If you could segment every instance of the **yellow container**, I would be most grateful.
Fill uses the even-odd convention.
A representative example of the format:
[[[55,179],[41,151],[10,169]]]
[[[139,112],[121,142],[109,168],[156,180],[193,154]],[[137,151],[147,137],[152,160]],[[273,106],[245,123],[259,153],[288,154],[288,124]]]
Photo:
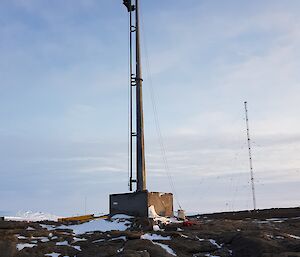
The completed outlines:
[[[59,218],[58,220],[59,222],[74,221],[88,221],[94,219],[94,214],[92,214],[88,215],[76,216],[71,217]]]

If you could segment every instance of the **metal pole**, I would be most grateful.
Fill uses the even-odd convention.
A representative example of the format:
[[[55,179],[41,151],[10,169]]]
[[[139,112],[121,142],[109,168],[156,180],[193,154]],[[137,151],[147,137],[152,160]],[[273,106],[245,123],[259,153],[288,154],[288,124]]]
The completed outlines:
[[[253,166],[252,161],[251,144],[249,128],[248,113],[247,107],[247,103],[246,101],[244,102],[245,110],[246,123],[247,131],[247,139],[248,147],[249,159],[250,171],[251,183],[252,191],[253,205],[255,211],[256,209],[256,205],[255,188],[254,183]]]
[[[133,125],[132,114],[133,110],[132,103],[133,105],[132,96],[132,81],[133,71],[132,64],[133,66],[132,53],[133,55],[132,46],[132,33],[134,33],[133,29],[132,28],[132,11],[130,11],[129,14],[129,18],[130,28],[129,33],[130,55],[130,119],[129,117],[130,121],[130,144],[129,148],[130,156],[130,168],[129,189],[131,192],[133,189],[133,173],[132,169],[133,163],[133,156],[132,151],[133,147]],[[131,6],[131,2],[130,0],[130,4]]]
[[[143,110],[142,87],[142,75],[141,62],[140,39],[139,15],[139,0],[136,0],[136,6],[135,4],[136,12],[136,69],[136,115],[137,147],[136,152],[137,156],[136,160],[137,170],[137,191],[142,191],[146,190],[146,176],[145,165],[144,142],[144,133]]]

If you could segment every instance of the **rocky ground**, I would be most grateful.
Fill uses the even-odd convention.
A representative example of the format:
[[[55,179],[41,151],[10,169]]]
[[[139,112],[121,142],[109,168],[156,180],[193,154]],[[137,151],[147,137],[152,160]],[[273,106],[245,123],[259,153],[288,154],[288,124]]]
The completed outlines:
[[[76,230],[55,222],[24,222],[0,221],[0,257],[27,257],[44,256],[61,257],[65,256],[74,257],[107,257],[111,256],[134,257],[165,257],[180,256],[185,257],[189,256],[234,257],[271,257],[276,256],[285,257],[300,256],[300,217],[259,219],[253,218],[239,219],[213,218],[205,215],[191,218],[189,223],[182,223],[160,224],[160,231],[157,225],[153,231],[153,221],[146,219],[132,219],[130,224],[122,219],[117,222],[129,224],[126,231],[111,231],[103,232],[97,231],[89,232]]]

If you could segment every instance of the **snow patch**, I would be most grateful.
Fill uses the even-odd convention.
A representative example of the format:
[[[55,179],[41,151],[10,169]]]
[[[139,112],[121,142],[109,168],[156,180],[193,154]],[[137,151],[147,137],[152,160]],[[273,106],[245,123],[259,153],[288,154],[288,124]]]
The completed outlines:
[[[26,239],[26,237],[24,236],[17,235],[17,238],[21,240]]]
[[[55,226],[53,225],[40,224],[41,227],[50,231],[51,230],[55,230]]]
[[[25,248],[32,248],[37,245],[35,244],[23,243],[25,244],[17,244],[16,247],[18,251],[20,251]]]
[[[141,239],[145,240],[149,240],[154,244],[158,245],[164,249],[165,251],[174,256],[177,256],[175,252],[167,245],[156,242],[152,242],[155,240],[171,240],[171,237],[169,236],[165,237],[160,235],[154,234],[145,234],[141,236]]]
[[[268,221],[279,223],[281,223],[287,220],[287,218],[271,218],[269,219],[265,219]]]
[[[106,240],[104,239],[98,239],[100,240],[96,240],[91,243],[105,242],[104,241]]]
[[[56,245],[59,246],[69,246],[69,245],[68,241],[64,241],[62,242],[57,242]]]
[[[118,237],[110,239],[110,241],[120,240],[127,241],[127,240],[126,236],[122,236]]]
[[[151,205],[150,207],[149,205],[148,212],[148,217],[151,218],[155,218],[160,216],[157,214],[153,205]]]
[[[121,219],[132,219],[135,217],[124,214],[117,214],[111,217],[112,220]]]
[[[26,212],[19,212],[15,215],[17,216],[11,216],[5,217],[5,220],[16,221],[33,221],[31,222],[44,221],[46,220],[51,221],[56,221],[61,217],[51,214],[49,214],[41,212],[36,212],[28,211]]]
[[[120,249],[117,250],[118,253],[123,252],[124,248],[122,248]]]
[[[60,253],[57,253],[53,252],[51,253],[45,254],[45,256],[54,257],[59,257]]]
[[[73,237],[73,242],[87,241],[87,239],[83,238],[81,238]]]
[[[79,246],[72,246],[73,248],[79,251],[81,251],[81,247]]]
[[[173,251],[175,250],[173,250],[167,245],[161,243],[153,242],[154,244],[158,245],[164,249],[165,251],[174,256],[177,256],[175,252]]]
[[[153,225],[153,231],[161,231],[160,227],[158,226],[160,225]]]
[[[42,242],[47,242],[50,240],[46,237],[31,237],[31,239],[36,239],[41,241]]]
[[[150,241],[155,240],[171,240],[171,237],[170,236],[166,236],[166,237],[156,234],[148,234],[148,233],[143,235],[139,238],[146,240],[152,240]]]
[[[288,236],[294,239],[296,239],[300,240],[300,237],[295,235],[288,234]]]
[[[126,220],[127,221],[110,221],[102,219],[97,219],[99,220],[94,220],[84,223],[76,225],[68,225],[70,226],[64,225],[60,226],[55,229],[68,229],[72,230],[76,234],[83,234],[89,232],[93,232],[98,231],[105,232],[114,230],[121,231],[125,231],[130,226],[131,222]]]
[[[209,239],[210,243],[218,247],[219,249],[223,247],[222,246],[218,244],[215,240],[211,239]]]

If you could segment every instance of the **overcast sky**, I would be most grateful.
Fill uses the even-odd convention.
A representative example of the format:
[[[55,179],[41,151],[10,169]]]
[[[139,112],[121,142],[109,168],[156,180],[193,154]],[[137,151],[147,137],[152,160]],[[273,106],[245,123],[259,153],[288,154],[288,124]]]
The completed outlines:
[[[148,190],[168,192],[172,190],[165,168],[156,129],[151,98],[151,87],[154,94],[171,176],[175,186],[176,198],[188,212],[204,212],[251,209],[252,204],[243,101],[248,101],[251,137],[253,142],[253,159],[257,204],[258,208],[299,206],[300,190],[300,110],[299,106],[300,90],[300,4],[299,0],[245,1],[175,0],[153,1],[141,0],[142,16],[145,131]],[[128,14],[121,0],[1,0],[0,5],[0,184],[0,211],[13,213],[22,210],[42,211],[62,215],[84,214],[85,198],[88,212],[106,213],[108,209],[108,195],[112,193],[127,192],[128,64]]]

